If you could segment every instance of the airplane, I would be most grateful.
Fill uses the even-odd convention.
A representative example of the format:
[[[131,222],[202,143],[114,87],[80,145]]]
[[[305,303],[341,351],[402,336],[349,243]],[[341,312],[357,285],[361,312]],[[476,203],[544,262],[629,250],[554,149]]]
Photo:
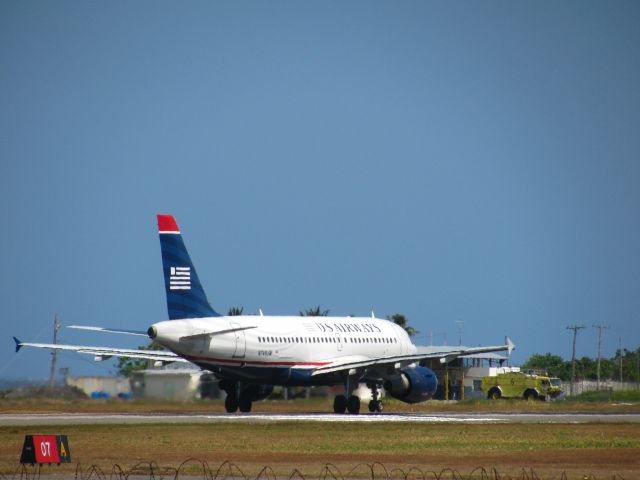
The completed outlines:
[[[176,362],[188,362],[213,373],[219,380],[219,387],[226,392],[225,407],[227,412],[251,412],[253,402],[267,398],[276,386],[327,386],[344,385],[345,393],[335,396],[333,406],[334,413],[359,414],[362,401],[355,391],[362,382],[371,390],[370,412],[382,412],[381,387],[390,396],[407,403],[418,403],[431,399],[437,388],[437,379],[432,369],[418,365],[424,359],[439,359],[443,364],[461,356],[486,352],[505,351],[511,352],[515,347],[509,338],[505,338],[505,345],[481,347],[447,346],[422,347],[414,345],[405,330],[391,321],[374,317],[338,317],[278,316],[256,315],[223,316],[211,307],[173,215],[157,215],[168,315],[169,319],[152,324],[146,331],[76,325],[68,328],[147,337],[168,349],[156,351],[87,346],[22,342],[15,337],[16,353],[23,347],[31,347],[72,351],[92,355],[97,362],[115,357],[148,359],[158,366]]]

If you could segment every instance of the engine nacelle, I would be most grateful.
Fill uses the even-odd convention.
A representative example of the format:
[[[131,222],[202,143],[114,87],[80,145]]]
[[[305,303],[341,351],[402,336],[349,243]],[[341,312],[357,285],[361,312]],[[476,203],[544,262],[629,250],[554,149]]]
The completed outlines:
[[[385,391],[391,396],[406,403],[417,403],[425,401],[431,398],[435,392],[437,387],[437,378],[434,372],[428,368],[419,366],[414,368],[406,368],[401,370],[389,378],[384,384]]]
[[[271,385],[264,385],[250,384],[243,387],[242,394],[247,396],[251,401],[257,401],[265,399],[273,392],[274,387]]]

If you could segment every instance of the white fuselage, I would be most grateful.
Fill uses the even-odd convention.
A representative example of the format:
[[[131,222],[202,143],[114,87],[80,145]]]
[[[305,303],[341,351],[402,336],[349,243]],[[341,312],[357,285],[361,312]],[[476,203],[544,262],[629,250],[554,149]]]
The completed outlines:
[[[177,354],[209,370],[232,377],[236,374],[243,378],[264,381],[271,379],[275,384],[282,376],[282,369],[292,370],[311,369],[328,365],[346,358],[360,360],[415,353],[415,349],[404,329],[389,321],[364,317],[235,316],[163,321],[153,325],[157,341]],[[215,333],[230,330],[226,333]]]

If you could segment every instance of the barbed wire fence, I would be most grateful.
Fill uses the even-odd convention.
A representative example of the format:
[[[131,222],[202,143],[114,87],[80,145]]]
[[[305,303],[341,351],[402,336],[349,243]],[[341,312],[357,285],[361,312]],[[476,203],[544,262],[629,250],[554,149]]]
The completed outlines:
[[[127,469],[118,464],[113,464],[109,472],[94,464],[85,469],[80,463],[76,464],[75,473],[61,476],[81,480],[193,480],[201,478],[203,480],[381,480],[541,480],[533,468],[522,468],[519,474],[501,475],[496,468],[476,467],[466,474],[451,468],[444,468],[438,472],[431,470],[423,470],[418,467],[412,467],[406,470],[401,468],[389,468],[380,462],[362,463],[345,472],[333,464],[327,462],[316,476],[305,475],[295,467],[288,475],[277,475],[271,466],[264,466],[257,475],[248,475],[235,463],[226,460],[216,468],[212,468],[206,461],[194,458],[189,458],[181,463],[178,467],[162,466],[153,461],[139,463]],[[0,474],[0,480],[40,480],[42,472],[42,465],[31,466],[22,464],[11,475]],[[601,480],[591,474],[580,475],[580,480]],[[621,476],[615,474],[609,477],[613,480],[626,480]],[[560,475],[559,480],[569,480],[565,470]],[[56,477],[60,478],[61,474],[55,473]]]

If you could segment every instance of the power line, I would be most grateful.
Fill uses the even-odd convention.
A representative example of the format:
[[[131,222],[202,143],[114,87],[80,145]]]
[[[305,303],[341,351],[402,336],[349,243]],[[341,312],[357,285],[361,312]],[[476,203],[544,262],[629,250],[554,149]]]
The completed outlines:
[[[586,328],[584,325],[573,325],[565,327],[569,330],[573,330],[573,340],[572,363],[572,368],[570,388],[570,395],[574,395],[575,373],[575,366],[576,344],[576,339],[578,330]]]

